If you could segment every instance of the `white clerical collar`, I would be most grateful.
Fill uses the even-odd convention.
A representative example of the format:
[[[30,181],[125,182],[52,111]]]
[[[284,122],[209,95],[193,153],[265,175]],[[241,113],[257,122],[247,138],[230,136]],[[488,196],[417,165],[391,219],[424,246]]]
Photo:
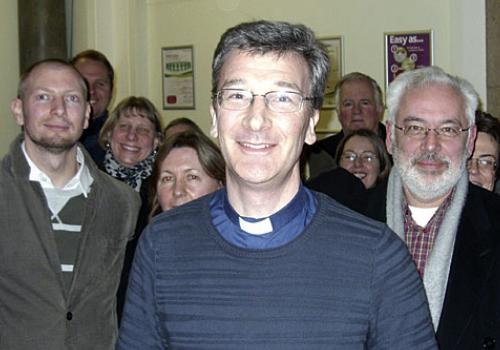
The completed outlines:
[[[241,229],[246,232],[252,234],[257,235],[261,235],[272,232],[273,230],[273,226],[271,220],[268,218],[253,222],[248,221],[241,217],[239,217],[239,224]]]
[[[93,179],[87,166],[85,163],[85,158],[81,150],[77,145],[76,159],[80,166],[77,172],[72,179],[69,180],[61,190],[72,190],[79,189],[84,196],[87,197],[90,191],[90,187],[93,181]],[[49,177],[39,168],[36,165],[30,158],[26,150],[25,143],[24,140],[21,145],[22,150],[30,168],[29,180],[39,182],[43,189],[54,189],[55,187]]]

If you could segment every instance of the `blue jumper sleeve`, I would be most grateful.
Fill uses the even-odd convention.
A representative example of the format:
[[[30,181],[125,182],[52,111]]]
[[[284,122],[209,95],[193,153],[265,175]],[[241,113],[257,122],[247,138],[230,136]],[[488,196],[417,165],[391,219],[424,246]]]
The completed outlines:
[[[117,346],[117,349],[122,350],[130,349],[131,350],[167,349],[167,339],[162,336],[159,328],[158,315],[156,311],[155,274],[156,267],[155,264],[156,257],[153,231],[149,231],[149,225],[141,236],[136,250],[129,281],[124,309]]]

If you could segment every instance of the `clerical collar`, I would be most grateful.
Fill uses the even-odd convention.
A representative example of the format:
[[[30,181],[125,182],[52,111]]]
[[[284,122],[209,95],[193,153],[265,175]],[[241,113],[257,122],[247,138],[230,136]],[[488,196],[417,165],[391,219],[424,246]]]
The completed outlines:
[[[224,193],[223,210],[232,223],[245,232],[255,235],[261,235],[273,232],[278,231],[300,214],[305,206],[307,205],[307,195],[302,185],[300,185],[298,192],[294,197],[287,205],[277,212],[266,218],[260,218],[242,217],[235,211],[229,202],[227,192]]]

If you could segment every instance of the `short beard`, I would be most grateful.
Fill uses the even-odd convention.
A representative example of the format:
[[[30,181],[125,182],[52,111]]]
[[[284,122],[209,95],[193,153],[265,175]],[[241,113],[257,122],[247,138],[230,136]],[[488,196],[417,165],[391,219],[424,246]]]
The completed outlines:
[[[61,138],[51,138],[41,137],[37,138],[32,135],[24,128],[25,137],[29,138],[33,144],[34,144],[39,148],[56,155],[64,153],[72,148],[76,145],[78,140],[69,139]]]
[[[449,158],[445,157],[441,157],[434,152],[426,153],[415,156],[409,159],[398,150],[395,146],[393,150],[394,165],[400,176],[404,185],[411,194],[418,199],[424,202],[431,202],[443,197],[456,185],[463,174],[466,170],[466,163],[468,156],[464,153],[458,166],[454,166]],[[448,169],[439,175],[435,175],[431,180],[426,178],[430,175],[421,174],[415,166],[416,163],[422,159],[437,160],[443,161],[448,165]]]

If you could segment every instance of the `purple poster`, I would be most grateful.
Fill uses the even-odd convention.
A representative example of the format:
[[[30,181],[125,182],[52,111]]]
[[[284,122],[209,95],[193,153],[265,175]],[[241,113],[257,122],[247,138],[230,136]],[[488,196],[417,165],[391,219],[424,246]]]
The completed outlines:
[[[411,32],[389,33],[385,33],[386,79],[386,86],[392,82],[398,75],[406,71],[428,66],[432,65],[432,31],[420,31],[418,32]]]

